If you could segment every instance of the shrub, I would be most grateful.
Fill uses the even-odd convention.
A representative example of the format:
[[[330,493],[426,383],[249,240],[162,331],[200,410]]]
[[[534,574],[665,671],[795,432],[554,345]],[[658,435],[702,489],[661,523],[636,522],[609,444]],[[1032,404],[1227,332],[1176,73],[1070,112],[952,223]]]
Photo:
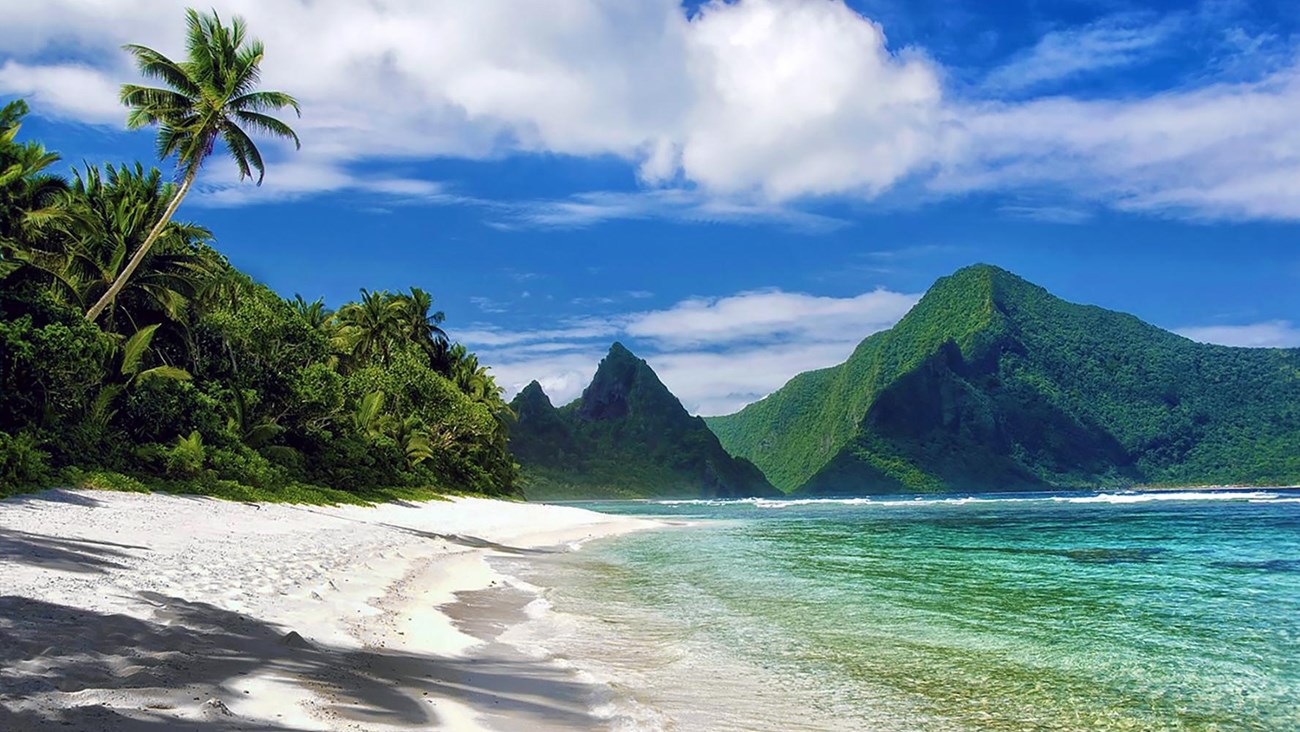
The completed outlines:
[[[226,428],[226,411],[218,400],[198,390],[192,382],[164,379],[148,379],[131,388],[118,415],[116,422],[124,426],[130,436],[138,443],[169,442],[177,437],[197,431],[209,437],[219,436]]]
[[[62,475],[62,481],[75,488],[85,489],[145,493],[149,492],[149,488],[141,481],[133,477],[116,472],[103,470],[84,470],[74,467],[64,471]]]
[[[203,443],[202,434],[197,431],[192,431],[188,437],[177,437],[176,444],[165,454],[167,474],[179,477],[195,477],[203,470],[206,454],[206,449]]]
[[[48,454],[40,448],[39,441],[30,433],[20,433],[13,436],[0,432],[0,495],[6,495],[22,489],[47,485],[52,475],[47,463]]]
[[[242,484],[266,489],[284,486],[290,482],[288,471],[283,467],[273,464],[263,455],[247,447],[240,445],[233,448],[221,448],[207,450],[207,464],[215,473],[218,478],[235,481]]]

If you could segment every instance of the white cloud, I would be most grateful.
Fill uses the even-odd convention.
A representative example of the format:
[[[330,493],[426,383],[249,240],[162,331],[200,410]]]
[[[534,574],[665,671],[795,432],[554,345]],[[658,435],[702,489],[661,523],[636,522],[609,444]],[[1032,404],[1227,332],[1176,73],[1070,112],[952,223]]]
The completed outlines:
[[[719,298],[692,298],[665,309],[569,320],[550,330],[507,331],[486,327],[456,332],[452,335],[477,351],[511,395],[536,378],[557,405],[579,396],[611,341],[624,338],[694,414],[729,413],[776,390],[797,373],[842,362],[864,336],[892,326],[917,302],[918,296],[879,290],[841,299],[768,289]]]
[[[1300,104],[1300,66],[1252,83],[1221,84],[1134,101],[1083,101],[1061,98],[989,106],[967,116],[965,133],[971,142],[932,185],[950,191],[989,189],[1037,190],[1049,185],[1124,209],[1228,218],[1300,219],[1300,127],[1293,123]]]
[[[1149,18],[1138,16],[1110,17],[1083,27],[1062,29],[1047,33],[1031,48],[1017,55],[1009,62],[991,72],[985,80],[985,85],[994,91],[1019,91],[1097,71],[1126,66],[1145,60],[1160,50],[1179,26],[1177,16],[1171,16],[1162,22],[1151,23]]]
[[[628,335],[675,347],[711,344],[729,344],[744,341],[843,341],[847,332],[855,342],[863,334],[887,327],[903,316],[916,302],[916,297],[880,289],[849,298],[822,297],[778,290],[747,292],[723,298],[684,300],[670,309],[639,314],[631,318],[625,328]]]
[[[574,345],[572,350],[566,352],[540,353],[514,350],[494,353],[480,350],[478,354],[481,362],[489,365],[497,382],[507,389],[507,398],[511,398],[531,381],[537,380],[556,407],[565,404],[578,397],[594,375],[597,366],[605,351],[594,343],[581,346]]]
[[[661,145],[677,148],[677,172],[711,190],[728,192],[760,190],[773,200],[842,192],[878,193],[933,161],[938,145],[938,130],[945,116],[937,67],[917,52],[895,55],[887,49],[883,29],[839,2],[816,0],[753,0],[734,4],[710,3],[691,25],[686,37],[688,81],[694,94],[679,125]]]
[[[304,103],[302,154],[269,144],[270,170],[265,191],[229,187],[229,177],[209,181],[208,204],[225,205],[343,190],[485,207],[490,223],[501,228],[587,226],[614,218],[674,217],[692,221],[773,221],[802,228],[837,224],[797,209],[801,199],[830,195],[870,199],[897,187],[925,195],[1052,190],[1064,198],[1060,211],[1103,205],[1164,215],[1300,220],[1300,65],[1283,66],[1247,82],[1199,83],[1153,95],[1116,98],[969,99],[944,88],[947,71],[917,49],[890,48],[883,29],[837,0],[713,0],[688,16],[677,0],[557,0],[545,3],[447,0],[281,0],[216,0],[220,12],[246,16],[254,33],[266,40],[265,84],[296,93]],[[0,33],[0,94],[31,95],[38,112],[117,125],[116,87],[132,76],[119,44],[137,41],[177,55],[182,44],[180,0],[43,0],[7,17]],[[446,196],[438,183],[382,170],[438,157],[485,159],[523,152],[620,157],[636,167],[648,190],[632,194],[592,194],[513,205]],[[1140,29],[1131,20],[1053,31],[992,78],[1005,89],[1033,89],[1042,82],[1145,58],[1170,44],[1177,17]]]
[[[293,92],[303,100],[304,115],[298,126],[307,150],[339,167],[318,179],[322,190],[338,190],[343,164],[360,159],[453,156],[479,158],[520,151],[619,156],[639,164],[643,178],[659,183],[683,179],[718,194],[763,192],[773,199],[848,190],[881,191],[931,155],[930,132],[939,114],[940,88],[935,67],[918,54],[892,55],[880,28],[838,2],[819,0],[752,0],[708,3],[689,19],[676,0],[561,0],[539,3],[390,0],[376,3],[226,0],[215,3],[223,14],[242,14],[267,45],[265,85]],[[72,99],[75,86],[92,122],[116,121],[116,84],[129,78],[119,44],[130,41],[180,53],[182,3],[130,1],[109,6],[90,0],[47,0],[7,20],[0,43],[12,57],[30,60],[54,50],[75,49],[100,69],[92,84],[45,72],[37,65],[21,65],[0,84],[0,92]],[[587,209],[580,200],[551,214],[580,220],[610,210],[608,200]]]
[[[537,228],[566,229],[582,229],[611,220],[656,219],[703,224],[722,223],[745,224],[774,224],[807,233],[823,232],[843,228],[848,222],[832,217],[804,211],[788,206],[745,198],[721,198],[685,189],[654,189],[634,192],[591,192],[575,194],[565,199],[546,199],[510,203],[496,202],[484,204],[492,210],[496,227],[506,229]]]
[[[645,356],[661,379],[692,413],[706,415],[730,414],[778,389],[799,373],[835,365],[846,360],[861,339],[873,331],[862,330],[859,337],[825,341],[775,343],[761,346],[734,348],[722,352],[692,351],[654,353]]]
[[[103,124],[120,123],[126,118],[123,109],[117,99],[118,85],[109,80],[101,71],[87,66],[68,64],[42,66],[24,64],[10,59],[0,65],[0,93],[30,98],[31,104],[43,115],[69,118],[81,121]]]
[[[455,334],[457,339],[474,346],[500,347],[531,343],[612,337],[621,332],[620,319],[616,318],[605,319],[593,317],[567,319],[559,328],[518,331],[507,331],[484,326],[463,330],[457,330]],[[469,299],[481,307],[499,305],[493,301],[478,297]],[[506,312],[502,310],[485,310],[489,312]]]
[[[1273,348],[1300,348],[1300,327],[1287,320],[1275,320],[1258,323],[1238,325],[1198,326],[1179,329],[1175,332],[1186,337],[1200,342],[1231,346]]]
[[[1045,204],[1009,204],[998,207],[999,212],[1011,217],[1049,223],[1075,225],[1087,222],[1093,217],[1092,212],[1082,208],[1070,206]]]

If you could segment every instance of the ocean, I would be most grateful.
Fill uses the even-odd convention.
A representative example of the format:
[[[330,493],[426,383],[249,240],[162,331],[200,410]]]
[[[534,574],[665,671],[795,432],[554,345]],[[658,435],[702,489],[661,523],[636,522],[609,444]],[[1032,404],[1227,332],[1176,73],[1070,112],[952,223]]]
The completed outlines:
[[[796,500],[680,501],[583,503],[594,510],[666,519],[683,525],[590,543],[579,551],[542,559],[503,559],[503,570],[543,590],[529,609],[530,620],[502,639],[573,668],[599,690],[590,703],[611,730],[767,731],[822,730],[1300,730],[1300,491],[1259,489]]]

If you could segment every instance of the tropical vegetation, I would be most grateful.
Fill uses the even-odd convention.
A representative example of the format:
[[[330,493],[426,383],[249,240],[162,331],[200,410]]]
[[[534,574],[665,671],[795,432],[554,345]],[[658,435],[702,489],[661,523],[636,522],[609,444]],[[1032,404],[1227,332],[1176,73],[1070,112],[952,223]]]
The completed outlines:
[[[536,381],[523,389],[510,405],[519,418],[510,435],[510,445],[521,466],[523,489],[528,498],[751,497],[779,494],[751,462],[729,456],[701,418],[691,416],[644,360],[638,358],[622,345],[615,342],[581,397],[557,410]]]
[[[235,498],[305,501],[352,501],[453,490],[512,495],[516,490],[516,467],[506,445],[512,415],[490,373],[464,347],[449,340],[430,294],[416,287],[404,292],[362,291],[358,300],[331,310],[321,300],[286,299],[239,271],[217,252],[213,233],[199,224],[169,218],[183,186],[141,163],[88,165],[61,176],[54,171],[59,156],[19,136],[27,105],[15,100],[0,110],[0,494],[57,484],[136,490],[159,489],[212,494]],[[107,300],[97,320],[83,315]]]
[[[1069,303],[1004,270],[981,264],[940,279],[896,327],[866,338],[843,365],[798,375],[783,388],[733,415],[707,420],[729,452],[751,459],[782,490],[832,494],[933,491],[980,491],[1164,484],[1300,484],[1300,350],[1231,348],[1198,343],[1117,312]]]
[[[290,108],[299,113],[299,103],[287,93],[257,89],[264,52],[263,43],[249,36],[245,22],[237,15],[227,27],[214,10],[206,15],[187,9],[186,61],[177,62],[150,48],[133,44],[125,46],[143,77],[163,82],[164,88],[124,84],[120,99],[129,109],[127,128],[158,127],[157,148],[161,160],[175,159],[181,178],[179,186],[168,190],[167,203],[153,214],[152,224],[127,261],[85,313],[92,322],[114,301],[163,233],[170,230],[168,224],[195,181],[199,169],[221,141],[238,169],[241,181],[256,174],[259,186],[266,175],[262,155],[247,130],[290,140],[300,147],[299,137],[289,126],[266,112]]]

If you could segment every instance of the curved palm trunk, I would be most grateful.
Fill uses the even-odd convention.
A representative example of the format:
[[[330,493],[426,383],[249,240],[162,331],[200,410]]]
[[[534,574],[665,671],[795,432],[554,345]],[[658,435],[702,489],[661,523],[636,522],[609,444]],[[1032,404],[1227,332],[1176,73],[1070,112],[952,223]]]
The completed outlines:
[[[121,272],[114,280],[108,289],[88,311],[85,316],[88,321],[94,322],[115,299],[131,276],[140,265],[157,239],[168,224],[192,185],[197,173],[197,166],[191,166],[184,178],[180,187],[157,222]]]

